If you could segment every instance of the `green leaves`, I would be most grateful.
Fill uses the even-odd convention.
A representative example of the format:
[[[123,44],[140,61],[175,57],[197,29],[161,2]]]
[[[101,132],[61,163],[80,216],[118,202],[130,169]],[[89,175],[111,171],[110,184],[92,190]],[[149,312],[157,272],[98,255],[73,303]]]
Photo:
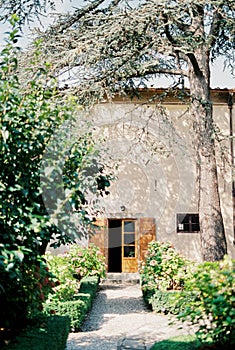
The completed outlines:
[[[178,253],[176,252],[174,248],[170,242],[166,242],[164,243],[156,241],[157,242],[151,242],[148,247],[148,252],[147,252],[145,261],[141,264],[140,268],[140,272],[142,284],[142,288],[148,290],[169,290],[182,289],[184,285],[185,281],[189,277],[187,274],[187,270],[190,265],[189,261]]]
[[[212,341],[213,343],[218,344],[222,347],[234,342],[235,322],[235,310],[234,306],[235,301],[235,297],[234,293],[235,289],[235,261],[226,255],[224,260],[219,262],[198,264],[194,269],[192,277],[185,286],[186,290],[191,290],[198,294],[196,302],[189,303],[188,307],[184,313],[177,317],[181,319],[187,320],[198,326],[199,325],[197,335],[202,342]]]
[[[218,345],[218,348],[225,348],[234,345],[235,337],[235,261],[226,255],[222,261],[201,263],[201,264],[190,262],[185,259],[173,250],[170,243],[150,242],[146,257],[146,261],[142,263],[140,270],[141,282],[144,295],[153,305],[156,310],[159,311],[164,308],[164,302],[163,295],[170,302],[169,311],[171,307],[174,311],[178,306],[180,311],[177,318],[184,322],[189,322],[196,327],[196,334],[201,343],[212,343]],[[171,289],[177,289],[181,290],[175,303],[172,296],[167,297],[166,290],[171,293]]]
[[[86,202],[86,196],[92,184],[96,193],[102,192],[106,188],[98,189],[97,178],[100,174],[98,169],[90,174],[90,182],[86,181],[85,173],[97,154],[94,150],[94,143],[90,133],[82,134],[81,129],[77,130],[75,146],[69,131],[59,142],[55,142],[53,152],[45,153],[48,144],[58,135],[59,129],[67,121],[68,126],[72,125],[75,119],[74,115],[79,118],[76,98],[66,98],[59,92],[56,80],[48,75],[48,66],[42,63],[34,76],[33,67],[27,66],[27,82],[22,85],[19,76],[19,69],[16,51],[14,47],[14,41],[17,36],[15,27],[8,37],[7,44],[0,54],[0,213],[0,270],[1,278],[0,291],[2,300],[6,300],[6,304],[11,311],[8,316],[5,305],[0,320],[0,328],[6,326],[22,315],[27,318],[30,311],[39,306],[46,294],[39,292],[35,286],[34,269],[31,265],[38,264],[40,255],[44,253],[47,245],[53,237],[54,244],[58,246],[72,241],[81,235],[76,223],[72,222],[70,207],[79,217],[81,227],[86,227],[92,223],[92,217],[85,206]],[[51,195],[51,203],[47,207],[43,193],[42,161],[46,154],[51,174],[43,174],[48,181],[49,187],[44,191]],[[17,19],[13,18],[11,23],[15,24]],[[61,176],[61,183],[55,180]],[[35,60],[40,56],[38,50]],[[15,298],[16,290],[19,295]]]
[[[202,56],[207,55],[212,60],[221,55],[227,57],[228,65],[232,71],[234,43],[234,5],[232,0],[220,0],[212,1],[200,0],[196,3],[188,0],[176,1],[163,1],[149,0],[147,1],[139,1],[134,5],[127,1],[120,6],[120,2],[110,5],[111,1],[106,2],[106,6],[98,9],[94,6],[81,8],[79,13],[72,13],[62,18],[43,33],[40,33],[40,37],[43,41],[43,53],[50,63],[52,69],[60,70],[75,68],[71,77],[77,76],[78,84],[73,86],[79,93],[81,103],[90,105],[105,98],[111,98],[116,91],[125,93],[129,89],[144,87],[150,79],[159,75],[175,76],[175,83],[179,87],[182,83],[182,77],[188,77],[190,70],[190,61],[204,71]]]
[[[51,271],[57,277],[60,282],[60,284],[56,286],[53,293],[49,296],[49,300],[59,301],[63,301],[72,300],[79,289],[79,282],[83,277],[88,276],[96,276],[100,278],[104,277],[106,272],[105,257],[101,253],[97,247],[93,245],[87,248],[82,247],[76,244],[70,246],[68,251],[61,255],[57,256],[53,256],[49,253],[46,254],[46,258]]]

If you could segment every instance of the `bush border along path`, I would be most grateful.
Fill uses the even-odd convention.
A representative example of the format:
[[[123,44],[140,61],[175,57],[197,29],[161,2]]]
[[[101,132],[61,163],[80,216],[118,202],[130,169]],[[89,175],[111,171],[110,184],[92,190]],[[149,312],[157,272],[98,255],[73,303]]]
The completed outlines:
[[[75,294],[73,300],[64,302],[60,301],[56,301],[50,302],[45,304],[44,311],[48,316],[52,313],[63,316],[68,316],[70,319],[70,329],[72,332],[79,331],[82,324],[87,314],[90,310],[92,305],[93,300],[96,295],[98,289],[99,281],[99,277],[95,276],[88,276],[90,277],[85,277],[81,279],[79,293]]]
[[[79,293],[74,296],[74,300],[63,302],[60,301],[47,303],[44,306],[44,314],[40,315],[40,321],[33,326],[24,331],[11,343],[3,348],[3,350],[64,350],[66,346],[68,336],[70,331],[78,331],[80,328],[87,314],[91,309],[93,300],[97,293],[99,282],[99,277],[95,276],[93,277],[84,277],[81,281]]]
[[[69,317],[63,316],[58,316],[47,316],[39,317],[42,319],[35,326],[31,327],[24,331],[13,341],[8,345],[4,346],[3,350],[64,350],[66,346],[67,339],[69,334],[70,326],[70,322]]]

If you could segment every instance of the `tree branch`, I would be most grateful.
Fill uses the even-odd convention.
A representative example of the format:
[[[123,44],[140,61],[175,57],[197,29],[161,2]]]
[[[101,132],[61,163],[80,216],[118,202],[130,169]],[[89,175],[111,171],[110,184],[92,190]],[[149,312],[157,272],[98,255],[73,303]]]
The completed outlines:
[[[164,28],[165,28],[164,32],[165,32],[167,38],[172,45],[176,45],[176,42],[172,35],[171,35],[169,27],[169,23],[167,15],[164,13],[162,13],[163,21],[165,25]]]
[[[89,14],[96,9],[106,1],[104,0],[96,0],[90,4],[80,9],[78,9],[73,13],[75,14],[68,16],[70,17],[66,19],[60,23],[50,27],[49,32],[49,33],[53,33],[55,31],[59,34],[63,33],[63,32],[74,24],[87,14],[89,13]],[[122,0],[113,0],[111,4],[110,4],[108,8],[118,5],[118,3]]]
[[[213,17],[212,22],[209,34],[209,41],[210,47],[214,47],[213,46],[215,43],[219,33],[220,29],[221,21],[222,17],[218,10],[213,14]]]
[[[65,30],[70,27],[87,14],[91,12],[101,5],[101,4],[105,2],[105,0],[97,0],[92,3],[88,5],[81,9],[77,9],[74,13],[75,14],[68,16],[70,17],[60,23],[50,27],[48,31],[45,32],[48,34],[53,34],[51,33],[56,32],[59,34],[63,33],[64,31]]]
[[[186,54],[190,61],[193,67],[194,71],[197,76],[203,76],[203,74],[199,66],[195,56],[193,53],[188,53]]]

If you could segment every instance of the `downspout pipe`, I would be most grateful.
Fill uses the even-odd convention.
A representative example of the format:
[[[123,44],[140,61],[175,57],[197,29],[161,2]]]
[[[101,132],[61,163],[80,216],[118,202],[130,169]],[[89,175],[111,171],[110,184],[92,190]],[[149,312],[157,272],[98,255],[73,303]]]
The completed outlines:
[[[230,130],[230,150],[231,156],[232,176],[232,190],[233,210],[233,232],[234,236],[233,243],[235,246],[235,189],[234,170],[234,166],[235,162],[234,157],[234,145],[233,122],[233,107],[234,101],[233,92],[229,92],[228,101],[229,116]]]

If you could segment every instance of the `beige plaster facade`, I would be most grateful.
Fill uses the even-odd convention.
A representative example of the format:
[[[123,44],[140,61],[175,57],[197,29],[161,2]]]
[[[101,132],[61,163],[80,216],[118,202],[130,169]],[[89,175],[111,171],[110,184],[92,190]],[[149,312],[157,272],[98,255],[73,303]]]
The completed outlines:
[[[111,102],[105,102],[96,106],[92,112],[92,120],[96,127],[97,135],[103,135],[106,141],[104,157],[110,157],[118,166],[115,172],[117,178],[110,187],[110,195],[103,199],[101,203],[104,209],[103,217],[109,220],[118,219],[130,219],[153,218],[155,222],[155,231],[154,238],[160,241],[171,241],[179,252],[190,258],[201,260],[199,232],[177,232],[177,213],[198,214],[198,184],[195,152],[193,147],[194,135],[191,118],[187,104],[177,101],[173,96],[165,98],[161,107],[152,102],[153,96],[162,94],[163,90],[150,90],[141,92],[141,98],[132,100],[117,98]],[[228,106],[228,101],[232,91],[224,90],[212,90],[214,119],[220,136],[224,140],[217,147],[217,153],[220,197],[228,247],[228,253],[235,258],[233,211],[231,156],[231,148],[233,142],[230,136],[234,128],[232,105]],[[104,240],[104,244],[108,246],[108,236]]]

